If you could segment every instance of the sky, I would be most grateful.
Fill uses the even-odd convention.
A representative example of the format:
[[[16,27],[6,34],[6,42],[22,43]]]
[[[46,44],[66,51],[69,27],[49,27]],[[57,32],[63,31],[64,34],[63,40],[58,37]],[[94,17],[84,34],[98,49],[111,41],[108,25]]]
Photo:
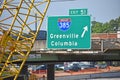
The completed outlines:
[[[60,2],[51,2],[49,7],[45,18],[42,26],[41,30],[46,30],[47,26],[46,28],[47,24],[47,20],[48,16],[68,16],[69,14],[69,9],[80,9],[84,8],[88,9],[88,15],[91,15],[91,21],[95,20],[96,21],[101,22],[103,23],[108,22],[112,19],[115,19],[119,17],[120,15],[120,0],[81,0],[69,1],[65,1],[63,0],[63,3],[62,1]],[[56,1],[58,1],[56,0],[54,0]],[[58,0],[59,1],[61,0]]]
[[[68,0],[70,1],[60,0],[50,0],[53,1],[57,1],[55,2],[51,2],[49,7],[45,18],[42,25],[41,30],[47,30],[47,25],[48,27],[47,22],[48,22],[47,20],[49,16],[68,16],[69,14],[69,9],[88,9],[88,15],[92,16],[91,17],[91,21],[95,20],[96,21],[101,22],[103,23],[108,22],[112,19],[116,19],[116,18],[120,17],[120,0],[70,0],[72,1]]]

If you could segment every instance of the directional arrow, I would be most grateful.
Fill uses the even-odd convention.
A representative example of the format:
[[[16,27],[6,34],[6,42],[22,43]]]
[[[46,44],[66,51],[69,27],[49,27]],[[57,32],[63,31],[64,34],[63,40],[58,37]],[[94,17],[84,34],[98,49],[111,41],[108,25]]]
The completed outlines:
[[[86,32],[87,30],[88,32],[88,26],[86,26],[82,29],[84,29],[83,34],[82,32],[81,38],[83,38]]]

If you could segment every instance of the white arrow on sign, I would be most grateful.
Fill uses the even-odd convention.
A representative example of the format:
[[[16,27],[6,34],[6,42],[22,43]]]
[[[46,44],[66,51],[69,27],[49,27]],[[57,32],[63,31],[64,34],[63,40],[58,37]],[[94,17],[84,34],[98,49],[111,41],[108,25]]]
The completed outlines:
[[[86,32],[87,30],[88,32],[88,26],[86,26],[82,29],[84,29],[83,34],[82,32],[81,38],[83,38]]]

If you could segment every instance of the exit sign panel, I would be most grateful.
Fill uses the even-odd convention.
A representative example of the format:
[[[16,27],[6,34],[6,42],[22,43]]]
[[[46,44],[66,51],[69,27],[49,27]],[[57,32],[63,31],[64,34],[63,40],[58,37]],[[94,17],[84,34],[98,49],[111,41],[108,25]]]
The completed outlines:
[[[88,14],[88,10],[86,9],[70,9],[69,11],[69,15],[87,15]]]
[[[47,32],[48,30],[47,35],[47,48],[58,49],[90,49],[91,47],[91,33],[90,20],[90,16],[55,16],[53,17],[48,17],[48,28]]]

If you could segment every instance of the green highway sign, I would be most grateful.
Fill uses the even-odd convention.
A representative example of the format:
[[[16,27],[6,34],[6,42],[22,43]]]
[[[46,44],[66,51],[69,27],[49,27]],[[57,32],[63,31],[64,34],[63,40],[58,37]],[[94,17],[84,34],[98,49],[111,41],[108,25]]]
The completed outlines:
[[[47,48],[56,49],[90,49],[91,47],[91,35],[90,16],[56,16],[52,17],[48,17],[48,23],[47,38]]]
[[[69,11],[69,15],[87,15],[88,14],[88,10],[86,9],[70,9]]]

